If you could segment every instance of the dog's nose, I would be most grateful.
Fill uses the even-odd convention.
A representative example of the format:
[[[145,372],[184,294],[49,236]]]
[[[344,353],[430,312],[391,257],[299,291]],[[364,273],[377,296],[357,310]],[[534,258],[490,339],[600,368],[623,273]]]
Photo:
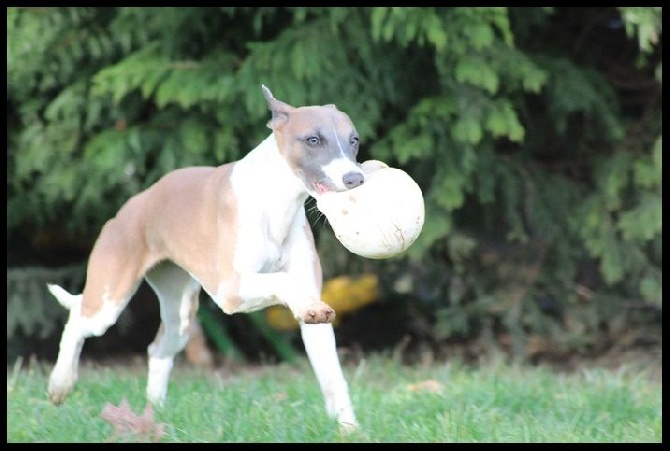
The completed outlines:
[[[357,172],[347,172],[343,177],[343,182],[345,186],[349,189],[356,187],[364,183],[364,177],[363,173]]]

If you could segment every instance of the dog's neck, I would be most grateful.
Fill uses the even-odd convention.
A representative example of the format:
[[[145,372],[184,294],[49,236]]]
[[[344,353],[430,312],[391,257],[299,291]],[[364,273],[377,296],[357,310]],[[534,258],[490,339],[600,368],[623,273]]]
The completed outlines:
[[[232,185],[241,204],[240,208],[251,214],[250,219],[259,220],[267,225],[269,234],[276,242],[281,243],[286,235],[288,229],[295,219],[298,213],[304,214],[304,203],[309,196],[302,182],[294,173],[288,162],[280,152],[273,132],[255,148],[244,157],[236,163],[231,178]]]

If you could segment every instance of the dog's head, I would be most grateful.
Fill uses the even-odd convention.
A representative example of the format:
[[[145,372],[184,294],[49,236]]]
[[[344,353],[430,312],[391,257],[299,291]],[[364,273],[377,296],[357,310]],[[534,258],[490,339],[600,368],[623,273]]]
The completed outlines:
[[[344,191],[360,185],[364,182],[364,172],[356,162],[359,146],[359,135],[351,120],[347,114],[339,110],[333,105],[293,107],[275,98],[267,87],[262,85],[263,93],[273,117],[267,124],[273,131],[280,151],[286,159],[293,171],[303,183],[309,194],[315,196],[330,191]]]

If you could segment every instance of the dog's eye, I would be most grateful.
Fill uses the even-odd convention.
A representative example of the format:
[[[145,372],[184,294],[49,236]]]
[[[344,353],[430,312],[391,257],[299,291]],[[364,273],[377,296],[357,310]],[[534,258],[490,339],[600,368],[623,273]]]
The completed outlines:
[[[314,146],[320,144],[321,142],[321,138],[317,136],[314,136],[306,138],[307,143]]]
[[[359,145],[359,138],[357,137],[352,137],[350,141],[350,145],[353,147],[355,147]]]

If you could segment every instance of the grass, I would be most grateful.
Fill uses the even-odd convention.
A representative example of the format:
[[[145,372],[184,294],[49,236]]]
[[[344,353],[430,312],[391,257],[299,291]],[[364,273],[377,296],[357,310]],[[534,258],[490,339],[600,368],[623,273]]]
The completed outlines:
[[[407,367],[380,356],[371,356],[355,367],[344,368],[362,431],[342,436],[326,414],[316,380],[306,361],[238,370],[226,375],[221,371],[207,371],[178,364],[173,371],[166,406],[155,410],[155,421],[164,424],[163,442],[531,442],[662,442],[662,382],[652,380],[643,372],[624,367],[618,371],[591,369],[572,374],[559,373],[546,368],[495,364],[477,369],[455,364]],[[46,389],[49,367],[33,363],[25,368],[18,364],[8,370],[7,397],[7,442],[77,442],[142,441],[138,436],[113,437],[113,427],[99,415],[107,402],[117,405],[125,398],[138,415],[145,409],[145,369],[83,365],[75,390],[61,407],[54,406],[47,400]]]

